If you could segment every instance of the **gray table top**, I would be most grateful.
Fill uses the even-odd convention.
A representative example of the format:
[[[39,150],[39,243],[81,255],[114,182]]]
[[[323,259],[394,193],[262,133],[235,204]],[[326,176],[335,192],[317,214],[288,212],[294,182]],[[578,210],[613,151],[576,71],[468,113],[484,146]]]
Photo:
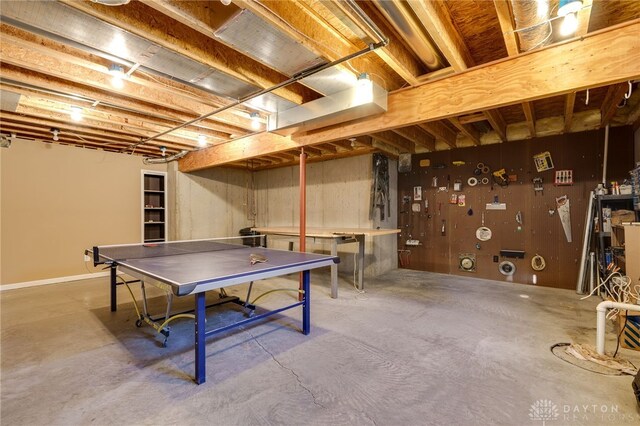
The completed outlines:
[[[339,262],[339,258],[320,254],[304,253],[228,244],[217,241],[189,241],[181,242],[98,247],[100,260],[115,262],[121,271],[151,283],[157,282],[170,285],[176,295],[186,295],[261,279],[268,278],[330,265]],[[263,255],[268,261],[251,265],[250,254]]]

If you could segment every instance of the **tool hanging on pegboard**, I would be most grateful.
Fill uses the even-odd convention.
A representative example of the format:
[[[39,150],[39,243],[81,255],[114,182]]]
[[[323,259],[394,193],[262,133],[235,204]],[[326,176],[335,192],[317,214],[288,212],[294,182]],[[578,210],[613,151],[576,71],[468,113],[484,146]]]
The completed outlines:
[[[385,220],[385,217],[390,216],[389,189],[389,181],[388,158],[381,154],[375,153],[377,154],[373,154],[373,180],[370,201],[370,213],[369,218],[373,221],[375,214],[375,210],[379,208],[380,214],[380,220]]]
[[[537,178],[533,178],[532,182],[533,182],[534,195],[537,195],[538,191],[539,192],[543,195],[544,195],[543,190],[543,178],[539,177],[535,177]]]

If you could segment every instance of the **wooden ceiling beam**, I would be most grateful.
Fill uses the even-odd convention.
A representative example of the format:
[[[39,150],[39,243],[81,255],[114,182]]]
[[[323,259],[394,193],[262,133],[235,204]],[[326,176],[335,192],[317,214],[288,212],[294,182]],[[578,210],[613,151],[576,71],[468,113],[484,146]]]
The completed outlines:
[[[532,138],[536,137],[536,127],[535,129],[536,121],[535,110],[532,102],[527,101],[522,103],[522,105],[527,124],[529,131],[530,137]]]
[[[449,63],[455,71],[462,71],[474,65],[474,61],[462,37],[454,24],[447,8],[443,2],[418,0],[408,0],[407,2]]]
[[[601,125],[606,126],[616,113],[618,109],[617,105],[618,106],[627,92],[628,90],[628,83],[622,83],[620,84],[614,84],[609,87],[606,95],[601,107]]]
[[[403,127],[395,129],[392,131],[407,139],[414,143],[417,146],[421,146],[425,148],[429,151],[435,151],[435,137],[430,133],[429,133],[422,128],[417,126],[411,126],[407,127]]]
[[[318,156],[322,156],[323,155],[323,151],[315,147],[309,146],[304,146],[304,149],[307,154]]]
[[[149,119],[158,120],[164,120],[171,126],[185,122],[197,117],[197,115],[187,113],[170,108],[165,105],[142,102],[95,88],[94,89],[52,76],[48,76],[35,71],[20,68],[6,63],[2,63],[2,75],[5,80],[2,84],[10,91],[20,91],[21,87],[32,87],[34,91],[45,93],[51,92],[73,94],[91,101],[99,101],[99,105],[143,115]],[[230,132],[237,133],[240,129],[207,119],[198,122],[198,127],[203,127],[217,133],[218,138],[227,139],[231,136]]]
[[[461,123],[459,119],[455,117],[451,117],[449,120],[454,126],[460,130],[460,132],[467,136],[471,140],[474,145],[479,146],[481,143],[481,136],[479,132],[474,128],[470,125],[466,125]]]
[[[569,132],[573,121],[574,108],[576,96],[577,92],[569,92],[565,97],[564,120],[564,132]]]
[[[328,152],[333,154],[337,153],[337,148],[334,146],[330,144],[318,144],[320,145],[316,145],[316,147],[325,152]]]
[[[640,78],[640,38],[636,37],[640,30],[640,18],[607,29],[591,33],[582,38],[571,40],[477,67],[444,79],[434,81],[417,87],[395,92],[389,95],[387,112],[377,116],[353,121],[337,128],[327,129],[308,134],[292,136],[299,143],[313,143],[331,140],[434,120],[473,113],[548,97],[563,95],[567,93]],[[455,105],[451,103],[451,93],[457,93]],[[608,48],[615,43],[616,49]],[[576,74],[575,69],[583,70]]]
[[[440,120],[548,97],[564,95],[571,92],[640,78],[640,40],[637,36],[640,31],[640,20],[635,20],[562,43],[539,49],[520,55],[473,68],[462,73],[389,94],[387,112],[330,128],[274,140],[272,134],[262,133],[245,143],[247,137],[189,154],[180,161],[182,171],[211,167],[223,164],[246,150],[246,155],[291,149],[303,145],[330,142],[417,124],[426,121]],[[456,93],[455,103],[451,102],[451,93]],[[583,70],[576,74],[575,69]],[[616,49],[609,48],[615,44]]]
[[[88,84],[94,86],[93,82],[99,82],[96,87],[118,94],[126,93],[146,102],[167,102],[167,96],[174,100],[172,104],[178,105],[182,102],[191,103],[184,106],[188,111],[202,114],[229,103],[226,99],[181,83],[159,77],[148,77],[141,73],[135,74],[123,81],[124,86],[122,90],[113,88],[111,81],[112,77],[108,71],[108,62],[102,58],[20,29],[4,24],[0,24],[0,29],[3,39],[3,61],[48,74],[61,69],[74,71],[61,76],[67,75],[66,79],[78,84]],[[245,130],[251,128],[251,123],[246,113],[231,109],[218,114],[213,118]],[[4,44],[10,44],[5,49]],[[200,107],[193,107],[194,103]]]
[[[66,121],[81,127],[89,127],[103,130],[111,132],[115,135],[129,135],[140,139],[156,133],[156,130],[150,129],[145,129],[144,125],[138,126],[129,123],[125,120],[119,120],[113,116],[104,117],[100,116],[89,108],[84,108],[82,112],[83,116],[80,122],[73,122],[65,111],[68,107],[55,104],[47,105],[35,104],[28,102],[20,102],[16,112],[29,116],[60,121]],[[169,134],[157,139],[161,142],[171,143],[177,145],[187,148],[192,149],[197,145],[196,137],[189,138],[185,135],[175,135]]]
[[[459,122],[464,125],[488,120],[487,119],[487,118],[483,112],[476,112],[478,113],[469,114],[458,117]]]
[[[415,145],[409,140],[398,134],[391,131],[384,131],[373,134],[372,133],[372,137],[381,141],[398,149],[400,152],[415,153]]]
[[[484,111],[484,113],[491,126],[496,132],[503,143],[507,140],[506,127],[506,123],[501,114],[496,110],[490,110]]]
[[[506,48],[509,56],[513,56],[518,55],[520,51],[517,36],[515,32],[514,23],[512,12],[510,5],[510,1],[506,0],[494,0],[494,7],[495,7]]]
[[[441,140],[446,143],[449,147],[454,148],[456,147],[457,134],[453,131],[447,126],[442,123],[437,121],[429,122],[420,123],[418,126],[425,130],[429,133],[433,135],[436,139]]]
[[[165,86],[154,82],[146,82],[140,78],[132,78],[124,82],[125,87],[121,90],[114,89],[111,84],[111,77],[104,66],[104,72],[95,68],[93,63],[86,63],[87,69],[76,64],[72,65],[68,63],[63,55],[51,50],[47,55],[43,54],[43,49],[31,49],[30,44],[24,44],[15,39],[5,43],[6,34],[3,34],[3,42],[0,46],[0,54],[4,63],[34,71],[63,80],[69,81],[76,85],[90,86],[96,89],[121,96],[126,93],[127,97],[143,102],[171,105],[186,113],[192,113],[198,116],[210,112],[214,107],[208,106],[196,97],[186,96],[178,91],[168,91]],[[250,128],[250,120],[241,118],[232,113],[216,115],[216,119],[222,120],[235,126],[227,128],[237,135],[246,134],[246,129]],[[237,130],[242,126],[242,132]]]
[[[43,128],[47,130],[51,128],[57,128],[64,132],[80,135],[82,137],[92,136],[107,142],[111,141],[128,146],[139,142],[141,138],[134,135],[95,128],[70,123],[66,118],[61,119],[54,117],[52,118],[33,115],[25,115],[21,113],[14,113],[6,111],[0,111],[0,119],[5,120],[12,123],[19,124],[33,128]],[[177,144],[164,140],[156,140],[144,145],[155,146],[165,146],[168,148],[179,150],[187,148],[184,144]]]
[[[263,88],[268,88],[286,80],[286,76],[255,60],[250,58],[223,44],[210,34],[208,37],[190,27],[175,21],[173,17],[152,13],[152,9],[140,2],[132,2],[124,6],[112,7],[86,1],[62,0],[67,5],[121,28],[198,62],[202,63],[249,84]],[[317,98],[317,94],[297,83],[273,92],[292,102],[300,104]],[[190,11],[194,16],[194,21],[205,13],[209,2],[163,2],[156,6],[167,11],[171,6]],[[193,11],[205,7],[203,11]]]

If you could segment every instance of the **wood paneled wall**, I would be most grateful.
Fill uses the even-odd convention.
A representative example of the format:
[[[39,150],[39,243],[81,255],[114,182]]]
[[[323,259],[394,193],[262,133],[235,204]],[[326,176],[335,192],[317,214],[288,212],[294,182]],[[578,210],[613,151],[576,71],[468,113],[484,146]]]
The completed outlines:
[[[447,151],[413,155],[411,172],[398,173],[398,225],[401,231],[397,248],[410,250],[407,268],[498,280],[533,284],[535,273],[538,285],[571,289],[576,287],[589,191],[594,189],[602,177],[604,130],[537,138],[528,140]],[[633,167],[633,132],[631,126],[611,128],[609,139],[608,180],[622,181]],[[508,174],[517,176],[517,180],[506,187],[488,184],[471,187],[467,183],[478,163],[483,163],[493,170],[505,168]],[[571,207],[572,243],[567,242],[558,213],[550,215],[549,211],[556,208],[555,199],[563,195],[568,195]],[[516,266],[516,273],[511,277],[502,276],[494,259],[502,249],[525,250],[525,259],[507,259],[500,257],[498,261],[511,260]],[[555,168],[544,172],[536,172],[533,156],[544,151],[551,153]],[[570,186],[554,186],[554,171],[572,169],[574,184]],[[459,269],[459,256],[462,252],[476,255],[476,272],[466,272]],[[485,216],[485,225],[492,230],[492,238],[484,243],[476,238],[476,229],[481,226],[482,212]],[[531,259],[537,254],[544,256],[547,266],[543,271],[536,272],[530,267]],[[486,205],[496,199],[507,204],[506,210],[487,210]],[[465,206],[449,204],[451,194],[465,195]],[[544,192],[534,193],[532,180],[542,176]],[[422,201],[414,201],[414,189],[421,186]],[[420,246],[404,246],[409,238],[420,240]],[[522,215],[523,223],[519,231],[515,216],[519,210]],[[462,181],[462,191],[454,192],[453,187],[456,180]],[[440,191],[432,185],[435,177],[438,187],[449,186],[449,191]],[[420,212],[412,212],[412,203],[421,203]],[[420,160],[430,159],[430,167],[420,167]],[[464,161],[465,165],[455,166],[453,161]],[[476,178],[488,177],[491,183],[491,174],[482,174]],[[438,163],[446,168],[437,168]],[[425,199],[429,206],[425,210]],[[441,232],[444,223],[445,233]]]

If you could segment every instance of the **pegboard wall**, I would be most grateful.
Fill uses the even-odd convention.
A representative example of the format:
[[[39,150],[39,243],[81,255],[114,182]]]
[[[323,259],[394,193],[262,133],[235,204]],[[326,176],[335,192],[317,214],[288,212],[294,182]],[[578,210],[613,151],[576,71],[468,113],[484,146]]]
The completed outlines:
[[[399,265],[405,268],[570,289],[575,289],[578,274],[588,197],[602,177],[604,130],[562,135],[455,150],[412,155],[410,172],[398,172],[398,226],[401,231],[398,237]],[[633,167],[633,130],[627,126],[610,129],[607,181],[623,181]],[[568,242],[556,207],[556,198],[566,195],[569,199],[572,242]],[[538,173],[533,157],[546,151],[550,153],[555,168]],[[544,271],[533,271],[530,261],[537,253],[547,261]],[[500,186],[492,173],[503,168],[511,180],[507,186]],[[511,261],[517,269],[512,275],[503,275],[497,266],[504,261]],[[524,250],[524,258],[507,258],[500,255],[501,250]],[[572,185],[566,174],[562,174],[565,185],[554,185],[556,171],[571,170]],[[478,227],[490,228],[491,238],[480,241],[477,236]],[[542,191],[534,191],[533,178],[542,178]],[[465,255],[473,259],[473,268],[468,260],[464,262],[465,270],[460,265]],[[475,186],[469,185],[469,177],[479,180]],[[480,163],[490,169],[475,171]],[[507,204],[504,210],[498,210],[500,202]],[[458,182],[461,186],[460,191],[454,190]],[[483,177],[490,181],[483,185]],[[453,205],[452,195],[458,199]]]

